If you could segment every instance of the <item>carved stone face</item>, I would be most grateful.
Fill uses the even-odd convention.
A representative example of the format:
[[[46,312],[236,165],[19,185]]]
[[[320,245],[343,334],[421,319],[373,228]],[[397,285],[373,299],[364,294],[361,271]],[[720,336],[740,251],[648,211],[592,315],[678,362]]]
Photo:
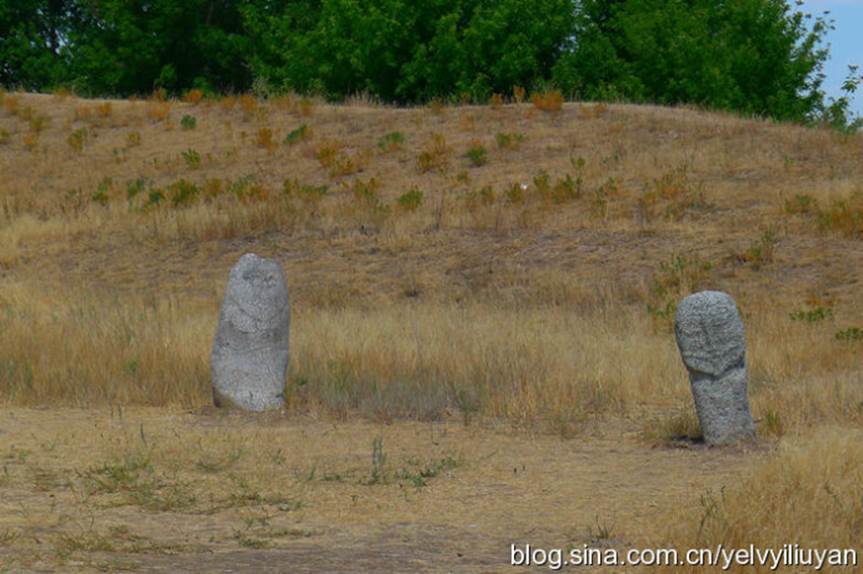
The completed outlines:
[[[274,260],[261,258],[254,254],[246,254],[239,261],[232,271],[226,292],[226,299],[229,298],[234,305],[229,320],[245,332],[276,328],[282,321],[288,305],[288,294],[281,266]]]
[[[732,369],[745,367],[745,339],[743,325],[736,306],[732,298],[724,293],[716,291],[706,291],[687,296],[678,307],[675,320],[675,333],[683,361],[688,369],[716,377],[721,375]]]

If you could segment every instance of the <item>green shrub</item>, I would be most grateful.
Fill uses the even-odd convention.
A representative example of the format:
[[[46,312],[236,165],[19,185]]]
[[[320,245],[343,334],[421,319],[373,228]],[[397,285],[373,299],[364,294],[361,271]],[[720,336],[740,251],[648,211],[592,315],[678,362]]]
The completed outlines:
[[[312,133],[306,124],[302,124],[302,125],[289,132],[284,139],[284,144],[289,145],[293,145],[301,142],[309,138]]]
[[[525,139],[524,134],[516,132],[506,133],[508,132],[498,132],[495,137],[498,148],[503,149],[517,149],[522,144]]]
[[[487,150],[480,142],[473,142],[468,149],[466,156],[470,161],[473,166],[478,167],[486,164],[488,160],[487,155]]]
[[[182,152],[182,156],[185,161],[187,166],[191,169],[198,169],[201,164],[201,157],[199,153],[192,148],[190,148]]]
[[[847,342],[854,342],[863,341],[863,328],[853,327],[836,332],[835,336],[836,340]]]
[[[398,205],[402,210],[410,212],[416,211],[421,205],[423,198],[423,192],[417,188],[414,187],[400,196],[397,200]]]
[[[833,311],[829,308],[819,306],[815,308],[806,310],[799,310],[789,314],[791,320],[809,323],[816,323],[833,317]]]
[[[504,194],[508,203],[511,204],[519,204],[523,202],[525,198],[525,193],[527,189],[527,184],[514,183],[504,190]]]
[[[184,179],[182,179],[170,186],[170,198],[172,206],[176,208],[187,206],[194,202],[200,192],[199,186]]]
[[[385,152],[391,152],[401,148],[405,140],[404,135],[398,131],[394,131],[386,134],[378,140],[378,147]]]
[[[88,139],[89,135],[87,128],[82,127],[74,131],[68,136],[67,141],[68,145],[77,153],[81,153]]]
[[[131,201],[143,191],[146,185],[146,181],[144,177],[140,177],[128,183],[126,189],[126,195],[128,200]]]
[[[191,115],[184,115],[181,120],[181,126],[183,130],[192,130],[196,128],[197,122],[196,117]]]

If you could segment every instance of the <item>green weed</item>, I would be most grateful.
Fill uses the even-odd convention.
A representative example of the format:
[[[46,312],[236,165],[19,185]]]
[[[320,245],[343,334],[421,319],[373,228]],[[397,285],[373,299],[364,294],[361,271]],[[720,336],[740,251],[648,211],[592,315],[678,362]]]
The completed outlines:
[[[201,157],[199,153],[194,148],[190,148],[182,152],[182,156],[188,168],[194,170],[200,168],[201,164]]]
[[[417,188],[415,186],[397,198],[397,203],[399,208],[405,211],[410,212],[416,211],[422,203],[423,197],[423,192]]]
[[[400,131],[394,131],[386,134],[379,139],[378,146],[383,152],[388,153],[401,149],[405,141],[405,137]]]
[[[466,153],[466,156],[474,167],[479,167],[488,163],[487,150],[480,142],[472,142]]]
[[[189,115],[184,115],[182,118],[180,123],[183,130],[194,130],[197,125],[197,121],[195,116]]]

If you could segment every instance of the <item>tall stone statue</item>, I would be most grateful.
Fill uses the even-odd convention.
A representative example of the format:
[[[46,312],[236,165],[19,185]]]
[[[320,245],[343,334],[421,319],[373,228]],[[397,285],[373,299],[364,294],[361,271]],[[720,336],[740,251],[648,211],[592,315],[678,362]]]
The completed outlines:
[[[688,371],[697,414],[705,442],[712,445],[721,445],[733,443],[753,437],[755,432],[749,406],[747,390],[746,347],[743,325],[735,303],[731,297],[725,293],[716,291],[704,291],[687,296],[677,307],[675,319],[675,336],[683,361]]]

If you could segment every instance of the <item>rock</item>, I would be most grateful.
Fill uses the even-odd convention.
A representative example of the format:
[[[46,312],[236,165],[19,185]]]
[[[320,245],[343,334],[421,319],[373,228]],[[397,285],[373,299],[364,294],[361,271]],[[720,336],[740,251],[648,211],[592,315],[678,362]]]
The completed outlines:
[[[284,272],[280,264],[272,259],[261,258],[254,254],[245,254],[231,270],[225,293],[211,355],[211,365],[214,401],[218,407],[236,407],[244,410],[261,411],[283,407],[286,375],[289,358],[290,305]]]
[[[704,291],[686,297],[677,308],[675,319],[675,336],[683,361],[688,371],[698,418],[705,442],[712,445],[728,444],[752,438],[755,432],[748,402],[744,328],[734,301],[726,292]]]

